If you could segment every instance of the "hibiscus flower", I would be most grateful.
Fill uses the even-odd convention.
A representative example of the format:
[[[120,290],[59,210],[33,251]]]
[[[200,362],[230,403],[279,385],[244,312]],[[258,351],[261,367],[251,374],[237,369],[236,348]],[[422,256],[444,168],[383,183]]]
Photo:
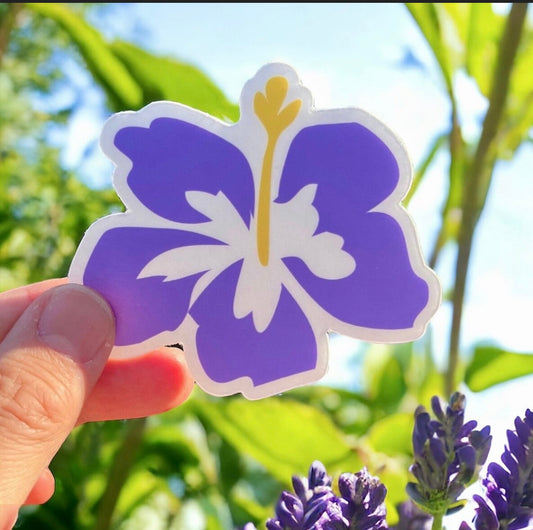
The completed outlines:
[[[200,386],[213,395],[240,393],[253,400],[319,380],[327,369],[328,334],[334,332],[371,342],[407,342],[420,337],[440,302],[440,285],[434,273],[424,264],[413,223],[400,203],[411,182],[411,167],[403,146],[381,122],[360,109],[315,110],[308,90],[301,85],[295,72],[285,64],[267,64],[245,85],[241,98],[241,119],[233,125],[174,102],[155,102],[136,112],[117,113],[105,123],[101,141],[103,151],[115,163],[114,185],[127,210],[101,219],[89,228],[74,258],[69,275],[71,280],[94,288],[106,298],[116,314],[116,355],[133,355],[164,344],[183,343],[190,368]]]

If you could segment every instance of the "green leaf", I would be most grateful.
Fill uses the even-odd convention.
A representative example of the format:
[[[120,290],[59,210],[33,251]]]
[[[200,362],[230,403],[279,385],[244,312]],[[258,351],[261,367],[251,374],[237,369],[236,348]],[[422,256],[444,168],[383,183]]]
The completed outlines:
[[[401,503],[408,499],[405,491],[405,487],[410,478],[408,470],[409,462],[405,459],[394,459],[383,457],[383,466],[379,471],[379,479],[387,487],[387,495],[385,500],[385,504],[387,511],[387,522],[390,528],[399,523],[399,515],[396,508]]]
[[[25,4],[38,14],[52,19],[66,31],[72,41],[76,45],[95,79],[107,93],[113,111],[136,110],[154,101],[166,100],[179,102],[217,117],[235,122],[239,116],[239,106],[229,101],[224,94],[211,79],[194,66],[171,58],[154,55],[130,43],[119,41],[108,43],[97,30],[88,24],[65,4],[57,3],[29,3]]]
[[[270,506],[266,507],[259,504],[259,503],[244,495],[237,489],[227,500],[236,523],[243,526],[248,522],[254,522],[259,529],[261,523],[264,523],[268,518],[274,516]]]
[[[219,451],[219,480],[221,491],[224,495],[229,495],[232,489],[239,481],[243,477],[244,467],[241,456],[234,446],[229,444],[224,440],[222,440]]]
[[[139,109],[142,105],[142,91],[135,79],[129,72],[127,68],[113,53],[100,33],[70,9],[66,3],[28,3],[24,5],[41,15],[52,19],[67,32],[70,39],[75,43],[87,65],[94,77],[103,87],[111,98],[113,105],[121,110],[128,109]]]
[[[172,58],[156,56],[130,43],[117,41],[111,44],[111,49],[132,74],[142,88],[144,105],[153,101],[164,100],[175,101],[202,111],[219,118],[236,121],[240,115],[238,106],[230,102],[223,93],[208,76],[195,67]]]
[[[428,169],[434,161],[435,157],[447,143],[448,133],[445,133],[437,136],[434,140],[421,163],[415,172],[412,183],[406,196],[402,202],[407,206],[421,183]]]
[[[399,404],[407,389],[404,373],[404,367],[400,361],[400,355],[396,355],[396,349],[388,345],[374,344],[369,347],[365,355],[364,373],[369,396],[375,406],[384,407],[394,407]]]
[[[465,382],[472,391],[476,392],[481,391],[498,384],[531,374],[533,373],[533,353],[519,353],[507,351],[493,346],[479,346],[475,348],[473,357],[467,367],[465,375]]]
[[[423,34],[433,53],[439,66],[445,81],[448,91],[452,94],[452,79],[453,73],[458,61],[452,52],[457,49],[457,45],[459,38],[454,27],[453,22],[447,13],[444,7],[447,4],[425,3],[405,3],[406,7]]]
[[[500,140],[497,146],[498,156],[505,159],[510,159],[523,141],[527,139],[528,133],[533,124],[533,91],[530,80],[530,74],[533,69],[533,28],[526,23],[523,33],[521,45],[516,57],[510,82],[509,95],[507,99],[505,115],[501,127]],[[490,96],[492,77],[506,17],[494,13],[491,4],[485,3],[473,3],[469,4],[471,11],[466,60],[467,73],[474,78],[481,93],[487,97]]]
[[[142,446],[140,448],[136,460],[156,469],[157,473],[162,474],[166,473],[171,474],[176,472],[186,466],[193,467],[197,467],[200,463],[201,456],[195,444],[173,425],[156,425],[156,426],[148,428],[144,434]]]
[[[125,486],[121,489],[119,498],[115,510],[115,517],[128,518],[140,507],[146,504],[147,500],[154,495],[165,493],[170,502],[177,504],[178,501],[169,492],[165,482],[160,478],[155,476],[150,472],[142,469],[138,469],[129,476]]]
[[[470,14],[469,18],[468,33],[466,41],[466,70],[468,74],[474,78],[480,91],[485,96],[489,98],[494,67],[498,53],[498,48],[503,28],[504,17],[498,15],[494,12],[490,3],[471,3],[465,5],[469,6]]]
[[[533,69],[533,30],[530,26],[523,29],[522,45],[516,58],[510,84],[510,92],[507,102],[507,106],[502,127],[501,142],[498,148],[498,155],[509,160],[523,141],[527,140],[533,125],[533,88],[531,82],[531,73]]]
[[[392,414],[374,423],[367,435],[366,441],[374,451],[391,456],[402,455],[412,455],[412,443],[411,443],[413,424],[413,415],[406,413],[398,413]]]
[[[372,421],[372,413],[371,408],[372,404],[366,397],[361,394],[340,388],[335,388],[324,385],[309,385],[293,389],[284,395],[292,400],[306,404],[324,412],[338,427],[342,431],[347,434],[360,435],[366,432]]]
[[[304,404],[281,398],[273,398],[267,400],[249,401],[241,398],[220,400],[216,402],[198,400],[195,404],[198,414],[206,421],[229,443],[235,446],[237,450],[250,456],[262,465],[283,484],[289,484],[293,474],[306,476],[310,465],[315,460],[320,460],[331,474],[343,471],[358,471],[362,465],[345,436],[331,421],[327,415]]]

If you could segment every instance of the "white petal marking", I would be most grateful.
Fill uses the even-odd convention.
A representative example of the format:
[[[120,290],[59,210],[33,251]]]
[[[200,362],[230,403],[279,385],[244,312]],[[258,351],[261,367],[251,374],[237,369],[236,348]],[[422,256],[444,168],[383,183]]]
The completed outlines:
[[[226,245],[196,245],[177,248],[169,250],[160,254],[154,258],[142,269],[137,278],[139,279],[149,277],[162,276],[165,282],[181,279],[191,275],[207,271],[215,268],[219,270],[227,267],[239,257],[234,248]]]
[[[299,256],[306,264],[313,274],[321,278],[332,280],[340,279],[349,276],[354,272],[356,265],[354,258],[348,253],[342,249],[344,241],[341,236],[328,232],[324,232],[312,237],[303,254]]]
[[[279,268],[276,264],[265,267],[260,264],[254,248],[254,254],[246,257],[241,270],[237,284],[234,302],[234,313],[237,318],[242,318],[251,313],[256,330],[261,333],[268,327],[273,317],[278,304],[281,292],[281,281],[279,275]]]
[[[308,266],[312,273],[321,278],[333,280],[343,278],[353,273],[356,265],[354,258],[342,248],[344,241],[342,237],[334,233],[324,232],[314,235],[319,223],[319,213],[312,203],[316,194],[317,184],[311,184],[304,187],[287,203],[273,205],[272,244],[273,254],[278,260],[287,257],[298,257]]]
[[[241,246],[242,239],[245,239],[249,231],[239,213],[224,193],[218,192],[216,195],[201,191],[186,191],[186,199],[192,207],[212,220],[207,233],[212,237],[234,246]]]

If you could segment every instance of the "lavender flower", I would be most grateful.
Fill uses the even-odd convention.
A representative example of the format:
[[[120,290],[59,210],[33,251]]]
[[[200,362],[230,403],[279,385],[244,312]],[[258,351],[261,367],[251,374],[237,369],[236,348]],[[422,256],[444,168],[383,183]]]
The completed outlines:
[[[386,511],[384,503],[387,491],[384,485],[380,483],[379,479],[370,475],[365,468],[356,474],[344,473],[339,477],[338,484],[342,498],[340,500],[343,513],[347,519],[351,521],[350,529],[364,530],[388,528],[385,521]]]
[[[418,482],[409,482],[406,489],[410,497],[424,510],[439,518],[462,507],[458,499],[488,456],[491,440],[490,427],[486,426],[481,430],[474,430],[477,425],[475,421],[464,422],[465,398],[463,394],[457,392],[452,395],[448,404],[444,409],[438,396],[433,396],[431,403],[435,419],[420,405],[415,412],[415,424],[412,438],[414,453],[414,462],[410,470]]]
[[[396,506],[398,512],[399,520],[397,524],[391,528],[394,530],[430,530],[432,526],[432,516],[419,508],[415,503],[409,499]]]
[[[486,492],[486,499],[478,495],[473,496],[477,504],[474,522],[475,530],[496,530],[500,529],[515,530],[533,528],[533,412],[527,409],[524,418],[517,417],[514,422],[515,430],[507,430],[508,443],[501,457],[503,466],[493,462],[488,465],[486,478],[482,482]],[[465,522],[462,529],[468,528]]]
[[[287,491],[282,492],[276,505],[276,517],[269,519],[266,523],[267,530],[382,530],[387,528],[384,501],[386,494],[386,488],[377,478],[370,475],[366,469],[354,474],[344,472],[339,478],[338,483],[340,498],[333,492],[331,479],[322,463],[315,460],[310,467],[308,477],[293,476],[292,482],[294,493]],[[256,530],[250,523],[243,528],[247,530]]]

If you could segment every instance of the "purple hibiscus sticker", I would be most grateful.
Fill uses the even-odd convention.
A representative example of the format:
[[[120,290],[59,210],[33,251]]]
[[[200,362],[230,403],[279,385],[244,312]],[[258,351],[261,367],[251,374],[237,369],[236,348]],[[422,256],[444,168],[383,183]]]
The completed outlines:
[[[115,164],[114,185],[127,210],[101,219],[90,226],[72,262],[69,279],[100,291],[115,311],[117,326],[115,356],[135,355],[166,344],[183,343],[188,363],[198,384],[207,392],[222,396],[240,392],[250,400],[265,397],[321,379],[327,368],[328,333],[333,332],[372,342],[408,342],[421,336],[440,303],[441,291],[437,277],[424,263],[412,221],[400,203],[411,181],[411,166],[403,146],[381,122],[360,109],[314,110],[311,95],[288,65],[275,63],[264,66],[244,87],[241,98],[241,120],[232,125],[174,102],[155,102],[136,112],[117,113],[105,123],[101,140],[102,149]]]

